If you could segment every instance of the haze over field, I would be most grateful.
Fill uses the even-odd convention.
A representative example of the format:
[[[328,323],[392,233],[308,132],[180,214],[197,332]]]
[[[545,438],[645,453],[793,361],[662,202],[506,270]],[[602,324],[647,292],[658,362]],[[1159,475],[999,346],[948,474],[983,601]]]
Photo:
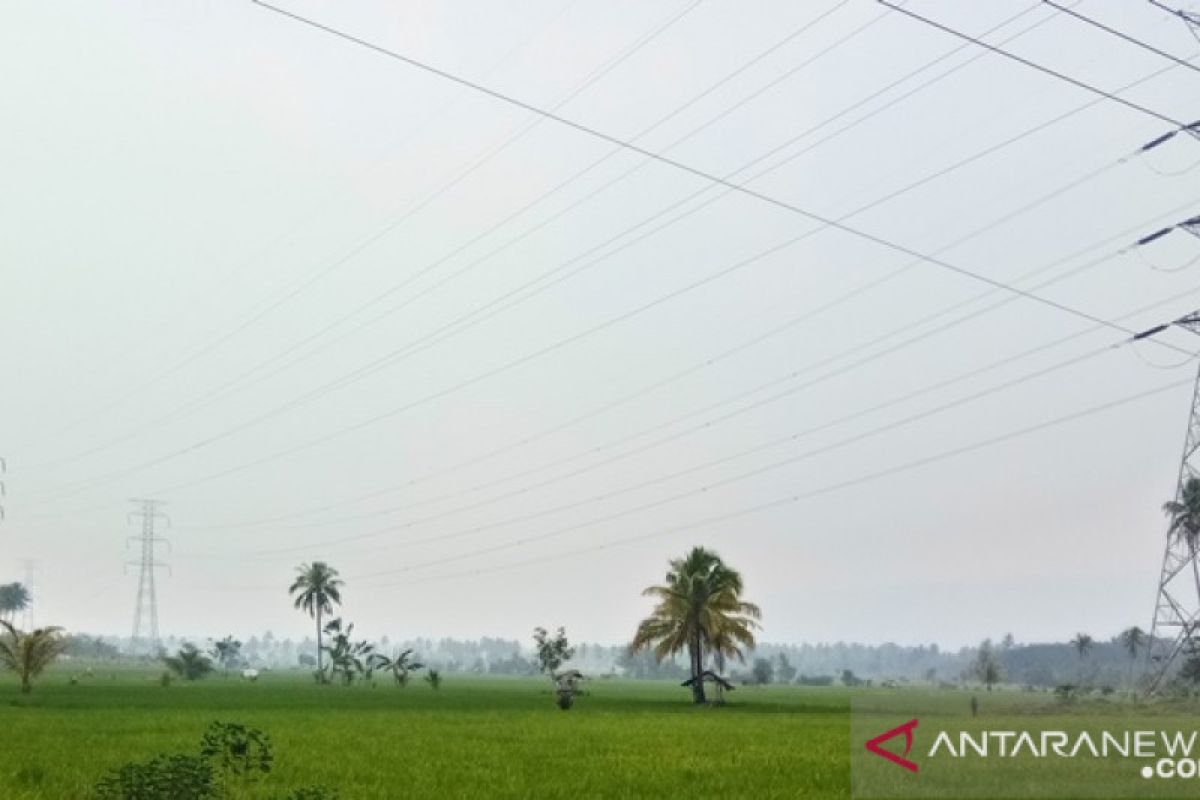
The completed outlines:
[[[532,624],[564,625],[581,641],[628,642],[666,559],[702,542],[737,566],[764,612],[762,641],[973,642],[1011,630],[1027,642],[1148,624],[1188,403],[1194,362],[1165,345],[1195,350],[1186,332],[1106,351],[1129,335],[1002,290],[965,306],[990,286],[733,191],[244,2],[8,3],[0,37],[0,104],[8,121],[0,151],[0,381],[0,453],[7,461],[0,539],[0,581],[20,579],[33,558],[34,620],[97,633],[128,634],[135,590],[128,497],[160,498],[173,523],[158,589],[163,632],[306,637],[311,627],[285,594],[295,564],[324,558],[347,582],[345,613],[370,635],[527,638]],[[1182,136],[1142,157],[1126,157],[1173,126],[952,38],[868,1],[760,4],[751,16],[739,2],[328,3],[292,0],[290,10],[827,218],[839,218],[900,191],[847,221],[860,230],[1137,332],[1200,307],[1196,240],[1182,234],[1118,255],[1139,237],[1198,213],[1200,141]],[[1035,4],[912,0],[919,12],[1114,92],[1165,115],[1193,120],[1198,74]],[[1200,47],[1178,20],[1146,3],[1087,0],[1088,14],[1185,59]],[[1134,402],[950,457],[959,449],[1163,387]],[[624,233],[675,203],[694,212],[656,231],[677,212]],[[1016,137],[1020,139],[931,181],[915,183]]]

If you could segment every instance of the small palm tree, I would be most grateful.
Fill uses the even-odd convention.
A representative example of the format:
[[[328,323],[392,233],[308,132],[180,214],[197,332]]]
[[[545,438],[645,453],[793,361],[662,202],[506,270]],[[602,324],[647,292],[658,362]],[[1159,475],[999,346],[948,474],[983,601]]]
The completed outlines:
[[[392,673],[396,685],[402,687],[407,686],[410,672],[421,669],[424,665],[420,662],[415,660],[414,652],[411,648],[403,651],[393,658],[380,654],[373,654],[372,661],[375,667]]]
[[[343,627],[342,618],[335,618],[326,625],[324,630],[331,638],[331,643],[323,649],[329,654],[330,674],[334,676],[340,675],[344,685],[349,685],[355,678],[360,676],[369,680],[375,667],[374,655],[374,647],[365,640],[355,642],[351,640],[354,628],[352,623]]]
[[[203,678],[213,669],[213,661],[192,643],[184,643],[175,656],[164,656],[162,660],[170,670],[185,680],[191,681]]]
[[[0,624],[3,634],[0,638],[0,664],[18,673],[23,694],[32,691],[32,681],[66,649],[66,640],[60,627],[39,628],[28,633],[21,632],[7,621],[0,620]]]
[[[288,592],[295,597],[294,607],[303,610],[315,619],[317,632],[317,657],[318,675],[323,672],[322,646],[323,634],[322,615],[332,613],[334,604],[341,604],[340,588],[345,584],[338,577],[338,571],[324,562],[315,561],[310,564],[301,564],[297,569],[297,574]]]

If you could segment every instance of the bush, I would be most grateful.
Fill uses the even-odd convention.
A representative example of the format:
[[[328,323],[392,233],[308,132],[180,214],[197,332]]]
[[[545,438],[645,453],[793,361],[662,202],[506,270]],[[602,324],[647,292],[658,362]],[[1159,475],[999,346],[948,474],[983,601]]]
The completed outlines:
[[[225,776],[233,778],[244,784],[270,772],[274,758],[270,738],[260,730],[237,723],[213,722],[203,736],[201,742],[200,755],[218,768]]]
[[[100,800],[215,800],[219,798],[244,797],[246,783],[271,771],[274,759],[269,737],[261,731],[238,723],[213,722],[202,737],[200,755],[161,755],[145,763],[129,763],[109,773],[96,784],[93,794]],[[338,790],[322,786],[312,786],[295,790],[283,800],[338,800]],[[232,792],[229,784],[233,779],[242,785]]]
[[[429,669],[425,679],[430,685],[432,689],[436,690],[440,688],[441,678],[439,671],[435,669]]]
[[[184,755],[161,755],[145,763],[129,763],[113,771],[95,786],[96,796],[102,800],[207,800],[215,797],[216,784],[212,765],[203,758]]]

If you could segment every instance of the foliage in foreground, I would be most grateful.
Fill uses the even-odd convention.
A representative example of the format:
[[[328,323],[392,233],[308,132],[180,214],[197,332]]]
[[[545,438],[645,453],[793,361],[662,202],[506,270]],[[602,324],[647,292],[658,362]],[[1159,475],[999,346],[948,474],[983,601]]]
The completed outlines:
[[[269,737],[260,730],[237,723],[213,722],[202,736],[199,756],[183,754],[159,755],[148,761],[128,763],[104,776],[94,787],[97,800],[214,800],[238,796],[254,781],[270,772],[275,761]],[[300,788],[286,796],[285,800],[338,800],[337,791],[321,786]]]
[[[174,755],[161,755],[142,763],[129,763],[113,771],[96,784],[95,795],[102,800],[199,800],[215,797],[216,781],[212,765],[203,758],[187,755],[178,754]]]

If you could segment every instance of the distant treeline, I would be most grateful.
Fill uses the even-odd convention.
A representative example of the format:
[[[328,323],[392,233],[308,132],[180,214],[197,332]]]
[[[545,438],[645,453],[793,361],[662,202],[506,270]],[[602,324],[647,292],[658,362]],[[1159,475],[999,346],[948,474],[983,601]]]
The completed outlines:
[[[767,661],[770,682],[825,685],[859,681],[937,684],[973,683],[972,667],[978,652],[977,646],[945,651],[935,644],[910,646],[887,643],[876,645],[840,642],[796,645],[761,643],[744,664],[730,663],[725,670],[737,680],[751,681],[756,661]],[[1143,665],[1114,641],[1096,641],[1083,656],[1069,643],[1022,644],[1007,637],[991,646],[1001,669],[1002,683],[1046,687],[1067,684],[1122,687]],[[385,637],[375,644],[384,654],[412,647],[425,663],[443,671],[501,675],[532,675],[538,673],[531,642],[487,637],[476,640],[418,638],[392,641]],[[657,663],[650,652],[630,654],[625,646],[579,643],[570,665],[592,675],[613,674],[636,678],[681,679],[687,675],[683,658]],[[309,667],[316,643],[311,639],[278,639],[269,632],[242,641],[241,654],[247,667],[283,669]],[[127,638],[72,635],[67,655],[76,659],[100,661],[128,660],[132,642]],[[212,642],[200,637],[166,637],[161,644],[171,653],[188,640],[205,650]],[[767,668],[759,664],[760,678]]]

